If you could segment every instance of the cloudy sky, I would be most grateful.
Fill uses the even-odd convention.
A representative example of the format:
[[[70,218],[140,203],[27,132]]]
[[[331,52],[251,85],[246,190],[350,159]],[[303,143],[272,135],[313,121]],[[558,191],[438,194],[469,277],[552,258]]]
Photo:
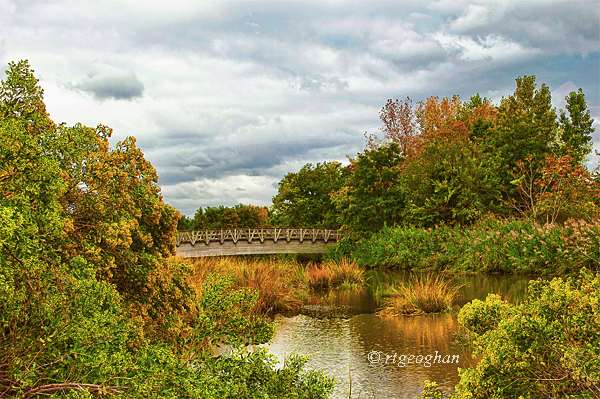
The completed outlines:
[[[45,92],[45,102],[53,120],[71,125],[80,122],[91,127],[101,123],[114,128],[113,144],[131,135],[157,170],[165,200],[190,217],[198,207],[243,204],[268,205],[285,173],[298,171],[303,164],[345,159],[365,149],[364,132],[375,133],[381,124],[377,115],[388,98],[411,98],[415,101],[458,94],[464,100],[477,93],[498,101],[514,92],[516,76],[536,75],[539,84],[546,83],[552,91],[555,105],[562,109],[566,93],[582,87],[594,118],[600,122],[600,7],[597,1],[490,0],[482,1],[445,0],[433,1],[199,1],[110,0],[87,2],[76,0],[0,0],[0,71],[10,61],[28,59]],[[600,123],[596,122],[595,145],[600,150]]]

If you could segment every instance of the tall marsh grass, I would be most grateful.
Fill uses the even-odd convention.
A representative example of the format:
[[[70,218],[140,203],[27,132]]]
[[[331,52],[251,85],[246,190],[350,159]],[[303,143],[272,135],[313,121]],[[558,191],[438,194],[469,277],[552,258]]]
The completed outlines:
[[[378,310],[378,314],[384,316],[393,316],[400,315],[413,316],[434,313],[444,313],[450,311],[458,296],[461,285],[453,284],[443,276],[434,276],[428,275],[421,278],[415,277],[406,282],[390,286],[382,291],[383,301],[382,307]]]
[[[258,291],[259,295],[256,311],[261,313],[292,312],[299,310],[309,289],[353,288],[363,284],[365,280],[363,270],[359,268],[356,262],[345,260],[303,264],[293,259],[283,259],[276,257],[247,258],[241,257],[205,257],[186,261],[191,264],[189,280],[196,289],[200,290],[207,276],[211,274],[233,275],[236,289],[248,287]]]
[[[190,282],[199,290],[209,274],[233,275],[236,289],[248,287],[258,291],[259,297],[256,306],[256,312],[266,313],[296,311],[301,307],[301,301],[296,297],[297,291],[297,280],[302,278],[297,273],[297,264],[290,262],[281,262],[274,258],[270,259],[251,259],[232,257],[207,257],[190,260],[191,266]]]
[[[364,270],[361,269],[356,262],[347,259],[343,259],[339,261],[328,261],[318,264],[312,263],[307,266],[306,271],[306,280],[309,287],[313,289],[328,289],[332,288],[351,289],[361,286],[366,282]]]

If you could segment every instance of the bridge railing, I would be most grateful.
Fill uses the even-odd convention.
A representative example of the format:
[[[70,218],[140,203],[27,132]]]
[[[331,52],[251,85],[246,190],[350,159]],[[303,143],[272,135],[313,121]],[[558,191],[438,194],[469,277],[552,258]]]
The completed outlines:
[[[262,243],[266,240],[271,240],[276,243],[279,240],[284,240],[288,242],[291,240],[297,240],[301,242],[305,240],[309,240],[313,242],[320,240],[327,242],[330,240],[336,241],[344,236],[337,230],[320,229],[286,228],[257,228],[253,229],[231,229],[209,230],[181,231],[177,233],[177,247],[183,243],[188,242],[193,246],[198,242],[202,242],[208,245],[211,242],[219,241],[222,245],[225,241],[231,241],[236,244],[239,240],[244,240],[250,243],[254,240],[258,240]]]

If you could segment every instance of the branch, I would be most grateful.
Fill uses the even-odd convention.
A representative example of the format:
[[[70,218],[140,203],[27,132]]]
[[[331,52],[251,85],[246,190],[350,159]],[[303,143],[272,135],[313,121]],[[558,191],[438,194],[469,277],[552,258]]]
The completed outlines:
[[[51,304],[40,296],[36,290],[33,287],[30,280],[29,275],[25,272],[25,274],[27,277],[27,282],[30,288],[35,295],[41,300],[46,303],[54,310],[56,310],[56,308]],[[22,260],[19,259],[5,243],[2,243],[3,247],[7,250],[10,256],[14,259],[22,266],[24,270],[26,270],[26,268]]]
[[[574,244],[581,253],[586,257],[594,262],[598,263],[600,266],[600,261],[593,258],[588,255],[587,254],[585,250],[579,247],[579,246],[575,241]]]
[[[124,395],[123,391],[131,388],[128,386],[104,386],[95,384],[75,383],[57,383],[55,384],[51,384],[45,385],[32,389],[20,396],[20,399],[32,398],[40,394],[73,389],[78,389],[83,391],[85,387],[90,391],[102,391]]]

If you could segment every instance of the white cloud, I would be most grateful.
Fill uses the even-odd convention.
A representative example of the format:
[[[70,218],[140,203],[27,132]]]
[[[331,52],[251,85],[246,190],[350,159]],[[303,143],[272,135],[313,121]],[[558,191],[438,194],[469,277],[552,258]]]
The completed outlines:
[[[200,207],[225,205],[232,206],[242,203],[263,206],[270,206],[272,197],[277,193],[276,184],[279,180],[278,178],[259,176],[236,175],[218,179],[200,179],[196,181],[182,183],[175,185],[162,185],[162,192],[165,197],[171,199],[170,204],[179,209],[186,215],[193,216],[194,212]]]
[[[594,0],[571,1],[566,0],[441,0],[430,4],[428,8],[442,14],[445,20],[443,31],[456,34],[466,35],[474,39],[491,35],[501,36],[509,41],[518,43],[527,48],[543,49],[547,53],[559,54],[564,53],[569,55],[580,54],[584,56],[599,51],[598,34],[600,18],[600,8]]]
[[[466,61],[495,60],[493,61],[527,57],[531,57],[539,53],[540,49],[528,49],[519,44],[506,39],[500,36],[492,35],[475,40],[467,36],[462,36],[440,33],[434,37],[444,48],[451,50],[455,50],[460,54],[459,58]]]
[[[497,14],[497,10],[492,10],[488,7],[477,4],[469,4],[458,18],[450,24],[450,31],[459,32],[475,27],[483,26],[489,23],[488,18],[489,20],[490,14],[495,15],[497,19],[501,16]]]

